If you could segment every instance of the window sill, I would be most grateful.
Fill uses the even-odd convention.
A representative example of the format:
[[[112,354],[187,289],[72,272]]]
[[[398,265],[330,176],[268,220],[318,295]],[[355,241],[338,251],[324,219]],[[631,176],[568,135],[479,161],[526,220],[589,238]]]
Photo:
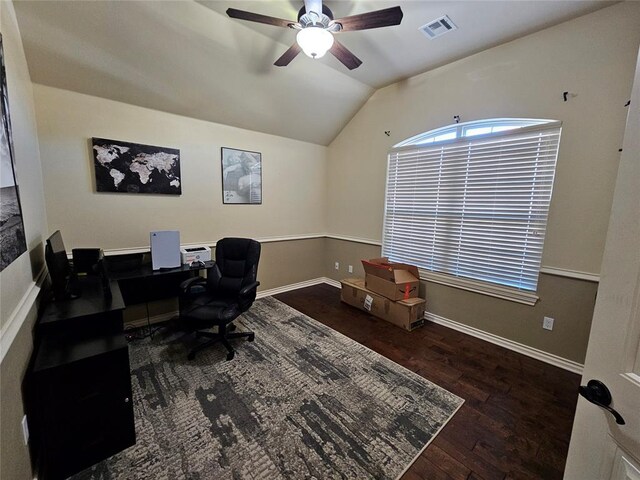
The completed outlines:
[[[440,284],[451,287],[469,291],[502,299],[530,306],[534,306],[539,298],[535,293],[531,293],[478,281],[420,269],[419,271],[421,280]]]

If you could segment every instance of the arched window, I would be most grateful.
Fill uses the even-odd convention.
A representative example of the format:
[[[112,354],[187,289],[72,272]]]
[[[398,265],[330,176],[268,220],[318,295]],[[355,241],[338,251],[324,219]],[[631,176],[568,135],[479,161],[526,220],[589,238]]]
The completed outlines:
[[[537,299],[536,291],[562,124],[551,120],[498,118],[451,125],[415,136],[397,144],[389,153],[383,241],[383,254],[392,260],[415,264],[421,269],[421,275],[424,279],[533,305]]]

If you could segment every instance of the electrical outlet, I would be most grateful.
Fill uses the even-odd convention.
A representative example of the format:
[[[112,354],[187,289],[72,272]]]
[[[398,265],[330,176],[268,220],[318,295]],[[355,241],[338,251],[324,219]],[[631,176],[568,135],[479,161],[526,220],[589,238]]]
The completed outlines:
[[[335,270],[339,270],[339,262],[335,262]]]
[[[348,267],[348,273],[353,273],[353,267],[354,266],[350,265]]]
[[[25,446],[26,445],[28,445],[29,437],[29,433],[27,420],[27,416],[25,415],[24,415],[21,422],[22,426],[23,436]]]
[[[548,317],[544,317],[543,322],[543,328],[549,330],[553,330],[554,320],[554,318]]]

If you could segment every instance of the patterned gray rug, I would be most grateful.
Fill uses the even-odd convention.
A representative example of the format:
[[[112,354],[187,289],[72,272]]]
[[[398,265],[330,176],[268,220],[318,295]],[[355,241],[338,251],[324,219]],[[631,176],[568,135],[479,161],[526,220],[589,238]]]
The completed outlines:
[[[137,441],[136,445],[76,475],[76,479],[350,479],[395,479],[401,475],[463,403],[460,398],[271,297],[256,300],[251,310],[237,323],[240,330],[245,326],[256,332],[255,342],[238,341],[233,361],[225,361],[225,348],[218,346],[201,352],[193,362],[186,360],[186,353],[195,341],[178,333],[156,333],[152,339],[131,343],[130,349]]]

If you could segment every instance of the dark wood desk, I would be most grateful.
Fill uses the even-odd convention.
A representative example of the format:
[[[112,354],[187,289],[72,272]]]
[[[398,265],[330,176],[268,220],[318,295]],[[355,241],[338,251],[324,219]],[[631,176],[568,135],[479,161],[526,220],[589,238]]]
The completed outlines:
[[[178,273],[191,272],[195,272],[215,266],[215,261],[207,261],[200,265],[196,265],[192,266],[188,265],[182,265],[178,267],[172,268],[153,270],[151,264],[149,263],[142,264],[134,268],[121,270],[115,269],[112,268],[109,273],[110,280],[120,281],[126,279],[138,278],[159,277]]]
[[[29,390],[29,419],[35,453],[38,459],[39,477],[45,480],[66,478],[134,444],[135,433],[128,348],[123,331],[123,312],[125,305],[116,281],[111,284],[112,298],[105,298],[99,277],[86,277],[79,279],[81,298],[48,303],[43,306],[36,330],[36,345],[30,371]]]
[[[81,291],[81,297],[71,300],[48,302],[41,311],[38,326],[38,333],[45,334],[51,331],[74,330],[81,333],[88,331],[98,333],[105,331],[122,331],[122,311],[126,306],[118,284],[114,279],[110,281],[112,296],[108,299],[103,293],[101,278],[97,276],[85,276],[78,279]]]
[[[152,270],[151,265],[141,265],[121,271],[110,271],[111,298],[105,297],[100,277],[94,276],[79,277],[80,298],[44,303],[36,329],[36,347],[32,359],[29,383],[29,420],[39,468],[39,477],[45,480],[66,478],[134,444],[135,432],[128,348],[123,331],[123,310],[129,305],[178,295],[180,282],[195,275],[202,269],[213,266],[215,262],[208,262],[203,266],[184,266],[172,269]]]
[[[216,262],[210,261],[201,265],[192,267],[187,264],[176,268],[153,270],[150,264],[144,264],[133,268],[120,271],[118,270],[110,269],[109,275],[112,281],[117,281],[126,305],[130,305],[179,296],[179,285],[183,281],[196,275],[202,270],[214,266]]]

